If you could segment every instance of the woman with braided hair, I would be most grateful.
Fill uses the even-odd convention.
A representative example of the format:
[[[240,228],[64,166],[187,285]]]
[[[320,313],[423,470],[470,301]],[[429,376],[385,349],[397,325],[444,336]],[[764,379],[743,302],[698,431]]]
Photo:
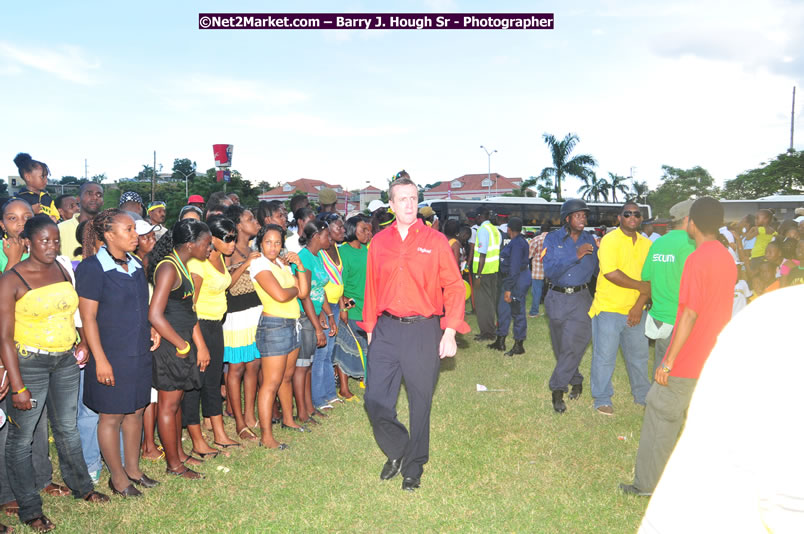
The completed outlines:
[[[85,242],[102,241],[102,245],[94,255],[81,262],[76,270],[76,283],[84,334],[92,354],[85,371],[83,403],[89,408],[99,413],[97,434],[100,449],[111,475],[108,485],[113,493],[125,497],[142,496],[133,484],[149,489],[159,484],[139,470],[140,448],[144,408],[150,403],[152,357],[150,352],[159,346],[160,335],[151,329],[148,319],[148,288],[142,264],[133,254],[139,244],[134,219],[125,212],[115,208],[105,210],[86,224]],[[119,441],[122,430],[125,468],[121,459]]]
[[[152,385],[158,392],[157,426],[160,438],[166,457],[167,473],[187,479],[200,479],[204,476],[184,466],[185,462],[200,466],[201,461],[186,454],[180,445],[181,425],[181,402],[185,391],[201,388],[201,372],[205,370],[210,361],[210,356],[198,323],[198,319],[194,307],[195,286],[186,265],[191,258],[206,260],[211,252],[211,235],[207,225],[197,220],[186,219],[178,222],[171,231],[165,234],[149,254],[148,279],[155,285],[148,316],[151,324],[162,337],[161,345],[153,354]]]

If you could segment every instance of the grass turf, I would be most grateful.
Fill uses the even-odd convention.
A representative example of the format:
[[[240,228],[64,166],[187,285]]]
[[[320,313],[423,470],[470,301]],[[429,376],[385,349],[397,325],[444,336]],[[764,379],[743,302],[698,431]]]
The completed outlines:
[[[362,403],[340,405],[309,434],[299,434],[273,427],[277,439],[292,445],[288,451],[264,450],[251,443],[228,458],[218,456],[197,469],[208,477],[200,482],[165,476],[163,462],[141,461],[142,470],[163,483],[140,499],[112,498],[112,504],[92,505],[66,497],[44,497],[44,511],[62,532],[440,532],[471,531],[516,532],[635,532],[648,501],[619,494],[616,484],[631,481],[643,410],[633,403],[621,356],[614,377],[614,418],[596,414],[587,388],[591,347],[582,361],[585,391],[579,400],[567,401],[568,409],[562,416],[553,412],[547,383],[554,364],[545,315],[528,320],[527,354],[509,359],[466,336],[470,348],[460,349],[456,358],[443,361],[432,409],[430,461],[425,467],[421,488],[414,493],[401,491],[401,477],[381,482],[378,475],[385,458],[375,444]],[[407,404],[403,386],[398,405],[400,419],[407,424]],[[107,472],[96,489],[109,495]],[[506,392],[476,392],[477,383]],[[234,436],[233,420],[226,419],[228,435]],[[363,396],[355,381],[351,381],[352,391]],[[3,521],[20,529],[16,519]],[[475,318],[466,317],[475,328]]]

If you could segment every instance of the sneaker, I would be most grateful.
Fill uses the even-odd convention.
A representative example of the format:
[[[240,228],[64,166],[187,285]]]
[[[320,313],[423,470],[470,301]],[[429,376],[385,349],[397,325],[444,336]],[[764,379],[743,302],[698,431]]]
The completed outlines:
[[[97,485],[99,482],[102,471],[102,469],[98,469],[98,470],[89,472],[90,477],[93,483],[93,485]]]
[[[529,313],[528,316],[530,318],[537,318],[539,317],[539,313],[534,313],[536,314]]]
[[[603,405],[605,406],[600,406],[596,408],[597,412],[608,416],[612,416],[614,413],[613,407],[610,405]]]
[[[652,495],[652,493],[642,491],[632,484],[627,484],[619,483],[619,490],[626,494],[631,495],[637,496],[648,497]]]

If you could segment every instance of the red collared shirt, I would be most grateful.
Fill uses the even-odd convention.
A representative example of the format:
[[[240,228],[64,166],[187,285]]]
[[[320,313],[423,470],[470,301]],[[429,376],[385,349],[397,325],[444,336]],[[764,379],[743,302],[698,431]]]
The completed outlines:
[[[380,314],[385,311],[397,316],[441,316],[441,329],[452,328],[461,333],[469,333],[470,327],[464,320],[465,298],[465,287],[446,237],[441,233],[426,226],[418,219],[408,230],[406,238],[402,240],[395,221],[390,227],[374,236],[369,247],[363,314],[363,321],[357,324],[367,332],[372,332]]]

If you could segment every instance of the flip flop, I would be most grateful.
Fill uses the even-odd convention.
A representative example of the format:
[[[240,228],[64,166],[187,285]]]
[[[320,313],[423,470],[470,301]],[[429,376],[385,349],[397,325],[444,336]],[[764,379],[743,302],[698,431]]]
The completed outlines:
[[[187,479],[196,480],[205,478],[206,477],[202,474],[192,470],[183,465],[184,469],[179,471],[174,471],[169,468],[166,468],[166,473],[171,475]]]
[[[210,459],[212,459],[216,457],[220,454],[220,453],[221,452],[216,450],[212,452],[204,453],[199,452],[194,449],[191,450],[192,454],[194,454],[198,456],[203,460]]]
[[[258,436],[248,427],[244,427],[238,434],[239,437],[244,440],[250,441],[259,440]],[[245,432],[245,437],[244,435]]]
[[[226,444],[222,444],[217,442],[213,442],[214,444],[215,445],[224,449],[227,449],[233,447],[243,447],[243,445],[239,443]]]
[[[52,482],[42,490],[49,495],[54,496],[66,496],[71,495],[71,491],[65,486],[60,485]]]

